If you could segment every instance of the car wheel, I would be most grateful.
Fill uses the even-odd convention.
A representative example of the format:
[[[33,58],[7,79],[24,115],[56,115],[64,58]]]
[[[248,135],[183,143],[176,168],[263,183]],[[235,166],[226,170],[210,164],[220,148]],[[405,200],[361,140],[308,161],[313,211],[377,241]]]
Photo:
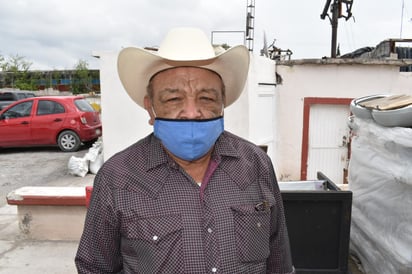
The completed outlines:
[[[81,142],[79,137],[75,132],[68,130],[61,132],[58,137],[58,145],[61,150],[65,152],[73,152],[77,151],[80,148]]]

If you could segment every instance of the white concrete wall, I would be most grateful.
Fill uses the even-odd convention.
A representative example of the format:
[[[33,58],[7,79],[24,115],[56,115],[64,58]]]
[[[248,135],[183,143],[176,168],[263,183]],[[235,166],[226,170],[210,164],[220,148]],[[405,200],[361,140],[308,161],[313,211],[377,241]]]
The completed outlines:
[[[275,87],[275,67],[274,62],[265,58],[251,56],[250,74],[245,89],[239,100],[227,108],[224,113],[225,119],[225,128],[234,133],[259,145],[268,145],[268,151],[271,157],[274,158],[273,142],[274,144],[274,118],[273,111],[275,103],[274,101]],[[145,110],[141,108],[132,101],[124,90],[120,82],[117,72],[117,52],[95,52],[94,55],[99,56],[100,60],[101,102],[102,112],[103,134],[104,158],[106,160],[114,154],[149,134],[153,129],[148,123],[148,115]],[[264,83],[269,85],[259,85],[259,83]]]
[[[101,93],[101,105],[102,111],[101,115],[103,128],[103,138],[104,156],[105,160],[117,152],[125,148],[148,134],[152,130],[148,123],[148,117],[145,110],[138,107],[129,97],[123,88],[117,73],[117,52],[99,52],[94,55],[100,56],[100,71]]]
[[[257,56],[252,56],[251,61],[248,79],[245,89],[238,101],[225,110],[225,128],[229,131],[238,135],[258,145],[268,145],[268,155],[274,160],[276,150],[274,146],[276,142],[275,137],[276,125],[274,113],[276,101],[275,96],[275,63],[271,60]]]
[[[279,178],[288,178],[288,180],[300,180],[302,134],[303,120],[303,101],[305,97],[353,98],[357,98],[363,96],[377,94],[412,94],[412,78],[411,73],[399,73],[399,67],[391,65],[367,64],[358,64],[354,63],[340,64],[331,64],[303,63],[298,65],[277,64],[276,70],[282,79],[282,84],[278,84],[276,90],[278,98],[278,102],[276,106],[276,114],[278,125],[276,129],[277,135],[277,152],[275,158],[275,164],[277,168]]]

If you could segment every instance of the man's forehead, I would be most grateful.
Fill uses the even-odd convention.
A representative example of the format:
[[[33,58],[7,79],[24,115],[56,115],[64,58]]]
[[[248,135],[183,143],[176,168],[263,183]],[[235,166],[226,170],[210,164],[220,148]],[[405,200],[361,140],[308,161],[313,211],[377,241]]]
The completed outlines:
[[[217,73],[214,71],[205,68],[199,67],[190,67],[185,66],[181,67],[175,67],[163,70],[158,72],[152,76],[150,81],[153,81],[152,80],[169,76],[181,75],[192,76],[206,76],[211,77],[215,76],[219,78],[222,82],[221,76]]]

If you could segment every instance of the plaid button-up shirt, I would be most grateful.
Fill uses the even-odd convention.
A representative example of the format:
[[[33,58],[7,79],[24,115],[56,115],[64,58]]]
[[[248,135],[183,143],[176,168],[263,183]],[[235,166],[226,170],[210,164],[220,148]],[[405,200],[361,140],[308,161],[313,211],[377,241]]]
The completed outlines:
[[[281,197],[270,158],[258,147],[228,132],[224,132],[216,142],[212,158],[212,162],[201,187],[180,167],[168,156],[158,139],[152,134],[114,156],[105,163],[96,176],[90,206],[87,213],[84,230],[75,260],[79,273],[229,273],[292,273],[293,269]]]

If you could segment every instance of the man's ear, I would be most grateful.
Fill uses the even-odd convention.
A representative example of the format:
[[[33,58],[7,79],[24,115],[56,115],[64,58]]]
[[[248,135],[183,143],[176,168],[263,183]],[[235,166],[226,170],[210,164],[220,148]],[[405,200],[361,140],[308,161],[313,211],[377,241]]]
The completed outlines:
[[[150,126],[154,124],[155,114],[153,113],[152,102],[150,98],[146,95],[144,98],[144,103],[145,109],[146,109],[148,113],[150,118],[148,122]]]

